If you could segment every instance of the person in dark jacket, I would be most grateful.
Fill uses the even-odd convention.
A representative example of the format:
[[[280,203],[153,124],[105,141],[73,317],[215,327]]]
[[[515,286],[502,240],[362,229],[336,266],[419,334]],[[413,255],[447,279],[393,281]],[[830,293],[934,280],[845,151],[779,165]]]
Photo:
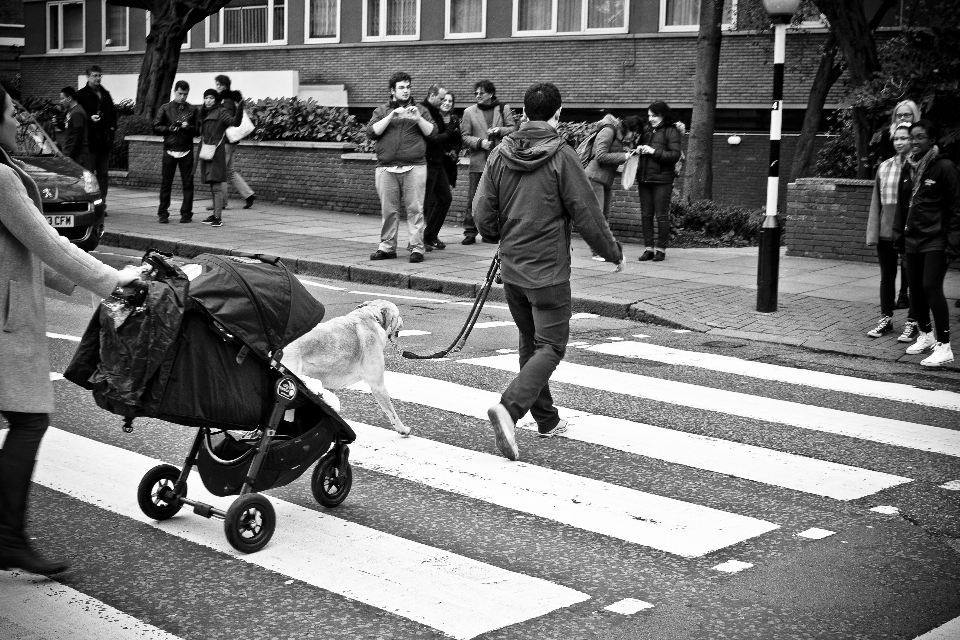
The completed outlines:
[[[199,162],[199,170],[202,181],[210,185],[213,196],[213,213],[201,222],[217,227],[222,226],[222,211],[224,207],[224,183],[228,178],[227,157],[225,131],[233,123],[233,115],[221,105],[219,92],[214,89],[207,89],[204,93],[204,105],[199,114],[201,145],[217,145],[212,159],[206,160],[201,158]]]
[[[936,144],[939,134],[938,127],[928,120],[922,119],[912,125],[910,130],[913,151],[902,171],[899,185],[897,214],[894,224],[894,245],[905,254],[910,282],[911,307],[921,331],[916,342],[905,350],[908,355],[933,352],[920,363],[925,366],[939,366],[954,360],[950,341],[948,308],[942,288],[949,262],[960,257],[960,172],[950,160],[941,155]],[[931,311],[936,334],[932,331],[930,320]]]
[[[514,424],[530,410],[542,437],[551,437],[566,431],[566,421],[560,419],[549,389],[549,379],[565,354],[571,314],[571,227],[574,222],[580,235],[595,251],[622,270],[623,252],[611,233],[575,150],[556,132],[562,104],[559,90],[551,83],[537,83],[525,91],[524,110],[528,120],[490,153],[473,204],[474,218],[481,236],[500,242],[501,272],[505,297],[519,332],[520,372],[503,393],[500,402],[487,410],[499,449],[506,458],[519,460]]]
[[[645,260],[664,261],[670,234],[670,206],[673,184],[676,177],[675,167],[681,156],[681,132],[676,128],[670,107],[664,102],[658,101],[651,104],[648,109],[648,122],[642,133],[638,149],[641,155],[637,170],[636,179],[641,209],[641,219],[645,250],[638,260]],[[654,221],[656,221],[656,235],[654,229]]]
[[[449,109],[446,116],[440,109],[447,96],[446,89],[437,83],[429,87],[427,98],[420,104],[428,110],[437,128],[437,137],[428,141],[426,153],[427,167],[426,191],[423,210],[425,219],[424,236],[424,244],[427,251],[446,248],[446,244],[439,240],[438,234],[452,202],[451,186],[448,177],[446,162],[448,151],[455,146],[459,149],[460,137],[459,129],[456,125],[450,126]]]
[[[66,111],[64,144],[62,150],[64,154],[86,169],[92,171],[94,170],[89,151],[88,132],[89,117],[76,100],[76,90],[68,85],[61,90],[61,105]]]
[[[381,204],[382,221],[381,240],[377,250],[370,256],[371,260],[394,259],[396,254],[400,207],[407,213],[409,260],[414,263],[422,262],[425,250],[423,242],[424,226],[423,209],[427,172],[426,157],[427,143],[437,137],[437,128],[427,108],[414,102],[411,95],[411,77],[403,71],[392,75],[389,81],[391,98],[389,102],[376,108],[367,127],[367,136],[376,142],[377,166],[375,170],[375,184]]]
[[[102,85],[102,69],[96,64],[87,69],[87,84],[77,92],[76,98],[89,117],[88,138],[92,162],[104,204],[106,204],[109,184],[109,163],[114,143],[117,124],[117,111],[111,95]]]
[[[215,86],[220,95],[222,109],[231,115],[232,120],[229,126],[240,126],[243,117],[242,94],[238,91],[232,90],[230,77],[218,74],[215,78]],[[238,144],[226,140],[226,163],[229,181],[245,201],[243,209],[250,209],[253,205],[255,198],[255,192],[234,168],[237,154]],[[223,208],[228,208],[229,192],[229,185],[223,185]]]
[[[191,223],[193,213],[194,179],[193,138],[198,133],[197,108],[186,101],[189,91],[189,84],[181,80],[176,83],[174,100],[160,107],[153,123],[153,129],[155,133],[164,137],[158,215],[160,223],[168,223],[170,199],[174,176],[179,167],[183,192],[183,200],[180,211],[180,223]]]

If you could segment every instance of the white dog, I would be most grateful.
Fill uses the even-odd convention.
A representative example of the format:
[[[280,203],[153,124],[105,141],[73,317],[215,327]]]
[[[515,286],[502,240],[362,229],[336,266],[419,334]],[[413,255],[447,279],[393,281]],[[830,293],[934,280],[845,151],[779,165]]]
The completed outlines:
[[[286,347],[281,363],[299,377],[307,376],[319,380],[325,389],[341,389],[362,380],[368,384],[375,398],[396,431],[407,436],[411,429],[403,425],[392,404],[384,383],[384,348],[388,341],[395,342],[403,325],[397,306],[389,301],[376,300],[362,304],[349,314],[320,323],[309,332]],[[309,387],[335,409],[339,411],[339,401],[326,401],[329,396],[305,380]]]

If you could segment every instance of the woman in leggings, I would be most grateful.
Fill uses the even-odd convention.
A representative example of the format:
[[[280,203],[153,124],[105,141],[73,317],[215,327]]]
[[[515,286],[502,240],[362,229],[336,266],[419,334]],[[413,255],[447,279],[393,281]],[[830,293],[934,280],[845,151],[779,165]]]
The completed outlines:
[[[911,126],[912,153],[903,169],[899,185],[897,217],[895,223],[895,244],[905,255],[911,295],[911,305],[920,328],[918,340],[906,350],[907,354],[933,353],[920,362],[925,366],[938,366],[954,361],[950,342],[948,308],[943,289],[944,280],[949,262],[960,256],[960,172],[951,161],[940,155],[936,143],[939,131],[930,120],[922,119]],[[930,323],[931,312],[933,316],[933,328]]]

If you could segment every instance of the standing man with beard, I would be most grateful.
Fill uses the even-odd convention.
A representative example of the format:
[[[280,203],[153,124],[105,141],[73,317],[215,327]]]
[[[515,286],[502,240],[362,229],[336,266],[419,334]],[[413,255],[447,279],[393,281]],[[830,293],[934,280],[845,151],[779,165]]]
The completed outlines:
[[[427,143],[437,137],[437,128],[426,107],[413,103],[411,91],[411,76],[403,71],[392,75],[389,81],[391,98],[389,102],[376,108],[367,127],[367,136],[376,142],[377,166],[375,170],[375,184],[381,203],[382,222],[381,241],[376,251],[370,257],[371,261],[397,258],[397,239],[401,206],[407,213],[409,261],[416,264],[423,261],[425,251],[423,238],[424,228],[423,207],[427,176],[426,157]]]
[[[115,105],[111,95],[102,85],[102,68],[94,64],[86,70],[88,84],[76,92],[76,100],[83,108],[89,118],[88,137],[91,162],[94,168],[101,196],[106,206],[109,183],[109,164],[114,142],[117,124],[117,114]]]
[[[470,161],[468,195],[463,224],[464,228],[464,238],[460,244],[469,245],[475,243],[478,230],[473,217],[473,201],[490,151],[499,144],[500,140],[517,129],[512,110],[497,99],[495,85],[489,80],[480,80],[474,84],[476,104],[467,108],[463,114],[461,130],[464,147],[468,150]]]

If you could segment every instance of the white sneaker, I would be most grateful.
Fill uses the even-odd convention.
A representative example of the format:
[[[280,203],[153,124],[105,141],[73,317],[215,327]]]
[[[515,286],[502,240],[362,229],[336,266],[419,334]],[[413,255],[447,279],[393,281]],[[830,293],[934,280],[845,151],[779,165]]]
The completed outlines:
[[[950,343],[941,343],[937,342],[935,346],[932,354],[920,362],[921,365],[926,366],[937,366],[954,361],[954,357]]]
[[[937,344],[932,330],[929,332],[925,332],[921,331],[915,343],[906,349],[905,354],[914,355],[930,351]]]
[[[496,444],[503,455],[509,459],[514,461],[519,460],[519,452],[515,437],[514,422],[508,411],[502,404],[498,403],[488,409],[488,417],[495,434]]]

